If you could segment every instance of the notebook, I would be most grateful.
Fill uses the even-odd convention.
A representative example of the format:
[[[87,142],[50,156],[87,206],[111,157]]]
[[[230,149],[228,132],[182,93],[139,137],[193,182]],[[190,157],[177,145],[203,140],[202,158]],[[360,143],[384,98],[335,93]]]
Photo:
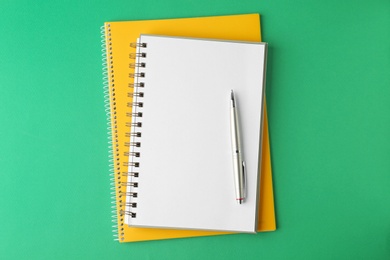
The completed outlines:
[[[136,52],[129,55],[136,60],[130,65],[136,68],[134,75],[131,127],[129,146],[129,176],[126,194],[125,223],[131,226],[247,232],[256,232],[257,228],[259,185],[263,105],[267,45],[263,43],[214,40],[195,38],[169,37],[154,35],[141,35],[136,45]],[[236,200],[232,157],[233,155],[230,128],[230,107],[232,89],[236,94],[239,106],[241,140],[245,163],[246,198],[244,204],[238,204]]]
[[[114,239],[120,242],[128,242],[187,237],[229,234],[225,232],[167,229],[157,229],[130,227],[124,224],[124,219],[119,212],[125,207],[121,196],[126,190],[126,186],[121,184],[127,183],[127,163],[128,158],[124,153],[128,148],[124,145],[128,140],[129,127],[125,124],[129,121],[127,103],[132,99],[127,96],[129,91],[128,84],[132,82],[132,78],[128,78],[128,73],[135,70],[129,66],[128,54],[131,50],[129,43],[134,42],[141,33],[155,33],[168,35],[202,37],[237,40],[260,41],[260,23],[258,14],[248,14],[244,15],[236,15],[190,18],[155,20],[106,22],[102,29],[102,37],[104,60],[106,99],[106,109],[108,118],[110,143],[112,198],[113,231]],[[276,229],[275,218],[270,155],[269,149],[266,107],[264,105],[264,125],[263,136],[261,181],[258,231],[271,231]],[[116,65],[114,69],[107,71],[107,61],[106,57]],[[111,25],[110,35],[108,35],[107,24]],[[112,81],[115,73],[115,82]],[[118,55],[123,53],[127,55]]]

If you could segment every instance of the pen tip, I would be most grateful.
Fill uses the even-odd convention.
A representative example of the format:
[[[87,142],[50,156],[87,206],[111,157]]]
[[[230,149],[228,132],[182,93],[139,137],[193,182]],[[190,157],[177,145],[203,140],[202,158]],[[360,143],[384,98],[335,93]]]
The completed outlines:
[[[231,103],[232,107],[235,107],[235,99],[233,90],[231,90]]]
[[[231,90],[231,100],[234,101],[234,99],[235,99],[233,90]]]
[[[235,102],[234,93],[232,89],[231,92],[231,106],[234,107],[235,107]]]

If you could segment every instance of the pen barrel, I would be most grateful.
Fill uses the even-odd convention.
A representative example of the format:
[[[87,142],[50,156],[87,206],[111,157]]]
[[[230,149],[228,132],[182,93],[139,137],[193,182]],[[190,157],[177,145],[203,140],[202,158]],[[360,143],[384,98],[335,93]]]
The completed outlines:
[[[241,146],[240,133],[240,129],[238,120],[237,109],[234,107],[232,107],[230,113],[231,125],[230,123],[231,129],[231,137],[232,149],[234,153],[235,154],[240,153],[241,155]]]
[[[236,107],[231,107],[230,115],[231,123],[231,136],[232,150],[233,168],[234,180],[236,199],[240,203],[244,201],[245,195],[245,182],[243,164],[241,147],[240,134],[240,130],[237,113]]]
[[[240,154],[236,155],[233,155],[233,162],[234,176],[235,188],[236,200],[243,202],[246,196],[245,195],[245,183],[243,167],[242,162],[242,158]]]

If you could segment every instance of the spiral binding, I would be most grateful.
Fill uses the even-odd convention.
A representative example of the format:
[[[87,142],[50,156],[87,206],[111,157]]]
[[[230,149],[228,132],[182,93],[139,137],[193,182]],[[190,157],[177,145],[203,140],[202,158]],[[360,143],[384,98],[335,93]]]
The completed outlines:
[[[114,225],[112,224],[114,240],[117,241],[124,241],[124,215],[121,209],[123,205],[121,204],[118,205],[116,199],[116,194],[119,193],[119,203],[122,203],[122,194],[121,189],[123,184],[121,182],[121,166],[119,162],[119,156],[120,156],[116,117],[117,111],[116,104],[115,91],[114,68],[112,53],[111,31],[110,24],[107,24],[101,27],[102,66],[103,68],[103,82],[105,105],[105,109],[107,120],[107,128],[109,155],[109,167],[111,203],[111,207],[112,221]]]
[[[124,135],[131,141],[125,143],[125,146],[129,147],[129,152],[124,152],[124,156],[129,157],[129,162],[120,163],[119,155],[120,156],[116,114],[117,114],[115,92],[114,67],[112,53],[111,30],[109,22],[106,25],[101,27],[101,35],[103,87],[105,103],[105,109],[107,121],[107,131],[109,154],[109,167],[112,222],[114,240],[124,241],[124,217],[129,216],[134,219],[137,213],[132,210],[137,207],[137,201],[132,201],[138,197],[138,192],[132,189],[138,188],[137,178],[139,177],[139,172],[135,170],[139,167],[139,162],[135,161],[140,157],[140,152],[135,150],[141,146],[139,139],[143,135],[137,129],[142,127],[142,122],[138,121],[143,115],[142,111],[143,103],[141,99],[145,96],[139,89],[145,87],[144,82],[138,82],[140,78],[145,77],[145,73],[138,72],[129,74],[129,78],[134,78],[134,82],[129,83],[128,86],[132,91],[127,96],[133,100],[127,103],[127,107],[131,108],[133,112],[127,112],[126,116],[130,118],[130,122],[126,122],[126,127],[130,127],[130,131]],[[128,57],[137,61],[129,64],[129,68],[137,70],[146,67],[146,63],[139,60],[146,57],[146,53],[132,53]],[[131,43],[130,47],[146,48],[146,44],[135,43]],[[126,172],[121,171],[122,167],[124,168],[129,167]],[[126,192],[121,190],[126,187]],[[122,200],[125,196],[127,201]],[[118,193],[118,202],[116,196]]]
[[[123,171],[122,176],[129,177],[138,177],[139,175],[139,173],[137,172],[124,172]]]
[[[132,119],[125,125],[130,128],[130,132],[126,133],[126,137],[130,137],[130,141],[125,143],[125,147],[129,147],[129,151],[124,153],[124,155],[129,157],[129,161],[124,163],[124,166],[128,167],[128,172],[122,174],[128,178],[127,182],[121,182],[121,185],[127,186],[127,191],[121,195],[126,195],[126,201],[123,205],[125,206],[126,210],[119,212],[132,218],[136,218],[137,214],[136,211],[137,205],[136,198],[138,198],[138,191],[137,193],[138,183],[137,179],[139,176],[137,169],[140,165],[138,158],[142,155],[138,149],[141,145],[140,139],[142,136],[140,129],[142,126],[142,122],[140,121],[143,116],[142,110],[143,106],[142,98],[144,97],[144,93],[140,88],[145,88],[145,83],[140,81],[146,76],[145,72],[138,71],[141,69],[146,67],[146,63],[142,59],[146,58],[146,52],[140,52],[141,48],[147,48],[147,43],[130,43],[130,47],[138,49],[135,53],[130,53],[129,58],[136,61],[129,64],[129,68],[135,69],[135,72],[129,73],[129,77],[134,79],[134,83],[130,83],[129,87],[131,90],[127,96],[132,98],[132,101],[127,103],[127,107],[131,108],[133,112],[125,114]]]
[[[138,83],[129,83],[129,88],[133,88],[138,87],[136,88],[140,87],[144,87],[144,83],[142,82]]]
[[[108,23],[107,28],[107,36],[106,33],[106,27],[102,25],[100,29],[101,33],[102,63],[103,87],[104,99],[105,105],[105,109],[107,124],[107,131],[109,159],[109,165],[110,187],[111,204],[112,222],[114,223],[113,227],[112,225],[113,231],[114,240],[119,241],[118,223],[118,219],[116,202],[115,183],[115,171],[114,160],[112,132],[112,123],[116,124],[116,121],[112,122],[111,117],[113,113],[116,114],[116,107],[114,106],[112,107],[112,114],[110,107],[111,106],[110,93],[110,87],[112,87],[111,91],[114,91],[114,84],[113,79],[109,85],[109,69],[111,75],[113,74],[112,53],[111,41],[110,36],[110,26]],[[110,64],[110,68],[108,69],[108,64]],[[106,41],[106,40],[108,40],[108,45]],[[117,142],[117,139],[114,140]]]
[[[140,63],[130,63],[129,67],[132,68],[140,67],[145,68],[146,66],[146,64],[142,62]]]

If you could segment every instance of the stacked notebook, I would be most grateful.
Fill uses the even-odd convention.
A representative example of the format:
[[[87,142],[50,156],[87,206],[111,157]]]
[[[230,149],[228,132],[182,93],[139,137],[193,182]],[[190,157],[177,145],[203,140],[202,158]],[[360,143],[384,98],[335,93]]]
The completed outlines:
[[[260,23],[258,14],[230,16],[125,22],[107,22],[102,29],[107,110],[109,124],[113,209],[114,235],[119,242],[124,242],[225,234],[229,232],[251,232],[276,230],[269,145],[264,93],[267,45],[260,42]],[[246,202],[240,205],[235,201],[230,132],[229,103],[231,90],[235,91],[240,107],[240,120],[243,152],[246,164]]]

